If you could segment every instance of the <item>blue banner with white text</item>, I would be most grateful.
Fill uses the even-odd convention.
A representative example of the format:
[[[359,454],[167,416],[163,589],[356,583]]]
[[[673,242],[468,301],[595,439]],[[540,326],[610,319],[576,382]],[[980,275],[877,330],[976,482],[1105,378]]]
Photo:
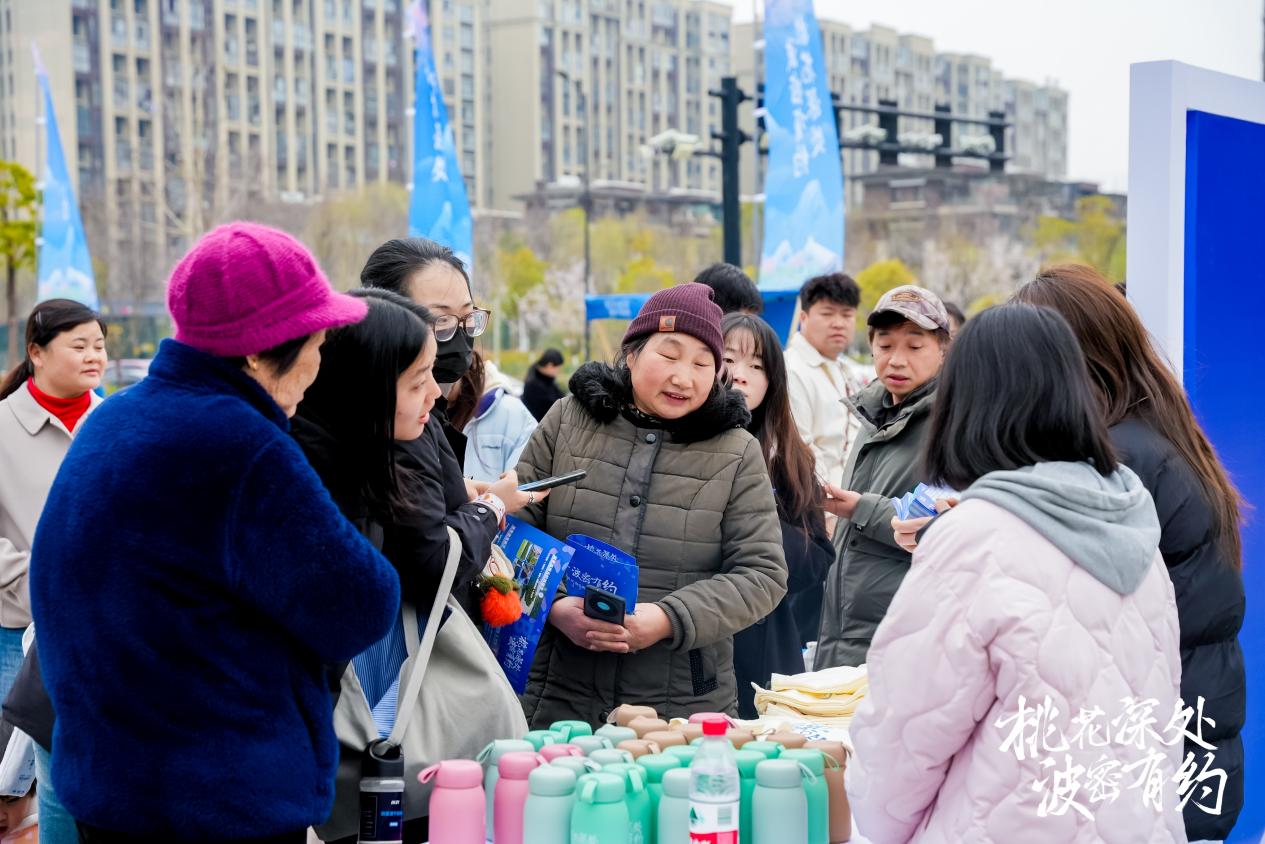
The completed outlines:
[[[37,301],[61,298],[77,301],[95,310],[100,308],[91,259],[79,209],[65,159],[47,76],[38,52],[33,46],[35,67],[42,100],[46,142],[46,160],[42,177],[41,216],[37,277]]]
[[[836,129],[820,33],[811,0],[767,0],[765,7],[765,122],[770,141],[765,186],[765,223],[758,286],[771,290],[798,290],[810,276],[842,270],[844,250],[844,214],[843,177]]]
[[[472,220],[464,183],[457,160],[454,140],[436,71],[428,18],[424,0],[415,0],[411,10],[415,45],[415,81],[413,170],[409,217],[409,235],[425,237],[450,247],[470,270],[472,264]]]

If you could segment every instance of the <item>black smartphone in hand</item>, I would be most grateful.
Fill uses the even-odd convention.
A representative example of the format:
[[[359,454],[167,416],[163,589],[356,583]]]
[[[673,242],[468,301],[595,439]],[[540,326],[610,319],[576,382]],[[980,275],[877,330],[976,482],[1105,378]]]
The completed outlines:
[[[584,602],[584,613],[587,617],[617,625],[623,625],[626,612],[626,603],[624,599],[616,594],[590,586],[585,589]]]
[[[523,484],[518,487],[519,492],[531,492],[551,489],[555,487],[577,482],[587,476],[587,470],[579,470],[565,474],[554,476]]]

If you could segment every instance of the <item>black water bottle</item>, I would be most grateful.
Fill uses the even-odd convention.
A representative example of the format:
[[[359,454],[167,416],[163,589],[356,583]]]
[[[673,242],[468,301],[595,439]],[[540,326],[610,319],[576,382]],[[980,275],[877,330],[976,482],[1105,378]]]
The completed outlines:
[[[402,844],[404,821],[404,761],[401,749],[381,740],[372,743],[362,752],[360,788],[360,817],[359,844]]]

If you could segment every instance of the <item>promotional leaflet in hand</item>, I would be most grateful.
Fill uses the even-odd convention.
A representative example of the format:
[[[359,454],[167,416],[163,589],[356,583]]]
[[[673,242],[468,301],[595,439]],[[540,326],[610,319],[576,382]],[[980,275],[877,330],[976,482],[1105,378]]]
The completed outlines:
[[[505,526],[494,541],[514,564],[515,580],[522,585],[521,598],[524,613],[517,621],[502,627],[484,626],[483,635],[517,694],[522,694],[525,689],[529,670],[553,601],[564,574],[573,559],[575,548],[513,517],[507,517]]]
[[[960,495],[957,491],[943,487],[933,487],[920,482],[915,489],[902,497],[892,499],[898,517],[903,520],[930,517],[937,515],[936,502],[940,500],[957,499]]]
[[[567,542],[576,549],[566,575],[567,596],[583,598],[589,586],[624,599],[628,613],[632,613],[637,601],[638,587],[638,569],[635,557],[611,545],[581,534],[574,534],[567,537]]]

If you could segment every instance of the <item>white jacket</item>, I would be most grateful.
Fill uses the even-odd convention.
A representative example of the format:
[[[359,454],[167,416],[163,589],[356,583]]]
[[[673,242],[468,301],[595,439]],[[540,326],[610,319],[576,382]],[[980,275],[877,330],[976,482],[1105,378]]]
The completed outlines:
[[[791,339],[785,351],[785,358],[789,381],[788,385],[792,414],[801,437],[810,448],[815,459],[818,478],[834,484],[841,484],[848,453],[854,438],[860,429],[860,423],[844,400],[861,390],[861,386],[842,361],[826,359],[802,335],[797,333]]]
[[[58,418],[38,404],[25,383],[0,403],[0,626],[7,628],[23,628],[31,623],[30,602],[27,580],[30,552],[36,528],[48,494],[73,437]],[[88,416],[103,400],[92,393],[90,407],[77,424],[76,431],[80,430]],[[84,490],[87,495],[102,494],[96,490]]]

